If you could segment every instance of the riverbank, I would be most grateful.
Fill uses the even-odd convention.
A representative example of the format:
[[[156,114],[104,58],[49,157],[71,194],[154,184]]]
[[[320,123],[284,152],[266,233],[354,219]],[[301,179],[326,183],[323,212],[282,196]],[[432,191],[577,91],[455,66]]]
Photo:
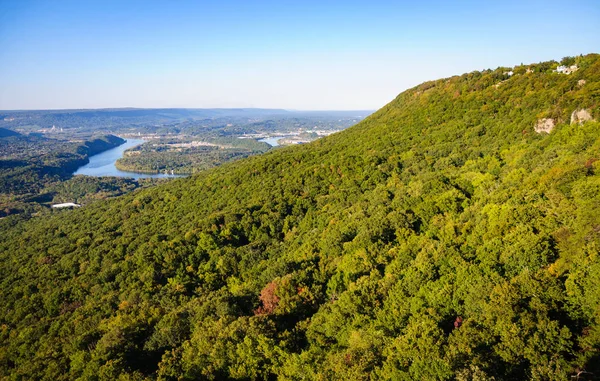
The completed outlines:
[[[119,158],[115,163],[115,168],[120,171],[135,174],[159,175],[162,174],[169,176],[188,176],[192,174],[188,172],[182,172],[174,170],[169,171],[167,170],[159,171],[161,170],[155,170],[145,169],[133,166],[128,166],[121,163],[123,158]]]
[[[180,175],[175,175],[154,172],[149,173],[145,173],[138,171],[127,171],[117,168],[116,161],[123,157],[125,151],[142,144],[146,141],[139,139],[131,139],[129,138],[121,145],[112,149],[90,157],[89,163],[78,168],[73,174],[76,175],[83,175],[97,177],[104,177],[108,176],[115,177],[124,177],[136,179],[145,178],[157,178],[180,177]]]

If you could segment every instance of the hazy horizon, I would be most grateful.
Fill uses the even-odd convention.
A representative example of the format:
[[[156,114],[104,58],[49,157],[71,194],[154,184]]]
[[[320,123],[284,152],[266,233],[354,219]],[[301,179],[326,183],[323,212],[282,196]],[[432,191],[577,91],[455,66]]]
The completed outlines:
[[[1,5],[0,24],[0,110],[46,110],[124,108],[269,108],[306,111],[376,110],[391,101],[401,92],[422,82],[478,70],[538,62],[600,51],[600,4],[591,0],[569,2],[545,1],[462,2],[456,5],[441,1],[409,2],[305,2],[294,4],[266,1],[255,3],[233,1],[213,3],[184,1],[175,3],[151,1],[93,1],[85,2],[67,1],[55,2],[6,0]]]
[[[317,113],[336,112],[373,112],[377,109],[350,109],[346,110],[338,109],[296,109],[284,108],[262,107],[133,107],[125,106],[123,107],[109,107],[87,108],[53,108],[39,109],[35,108],[21,109],[0,109],[0,112],[41,111],[86,111],[91,110],[95,111],[124,110],[176,110],[180,109],[187,110],[236,110],[244,109],[261,110],[284,111],[292,113],[309,113],[313,112]]]

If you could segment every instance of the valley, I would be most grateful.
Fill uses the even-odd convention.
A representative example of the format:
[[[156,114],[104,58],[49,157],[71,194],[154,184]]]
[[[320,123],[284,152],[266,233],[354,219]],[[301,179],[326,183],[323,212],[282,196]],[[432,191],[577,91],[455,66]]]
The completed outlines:
[[[25,218],[34,214],[50,212],[49,206],[60,201],[87,203],[123,194],[141,188],[152,186],[168,179],[200,172],[231,161],[263,153],[271,149],[272,145],[259,141],[273,136],[285,138],[280,144],[305,143],[349,127],[368,115],[370,111],[352,111],[306,112],[269,109],[108,109],[99,110],[0,111],[0,167],[4,168],[0,181],[0,217],[19,215]],[[78,188],[77,197],[71,200],[63,190],[70,187]],[[97,144],[107,138],[111,145],[88,148],[88,141]],[[84,180],[80,175],[98,177]]]

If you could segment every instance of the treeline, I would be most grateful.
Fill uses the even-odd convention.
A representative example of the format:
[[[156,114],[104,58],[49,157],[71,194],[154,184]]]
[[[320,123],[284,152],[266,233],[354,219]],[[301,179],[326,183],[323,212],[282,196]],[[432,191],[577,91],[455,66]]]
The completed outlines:
[[[279,149],[89,207],[18,224],[11,218],[1,220],[0,257],[0,376],[10,379],[149,379],[480,380],[566,380],[580,374],[591,378],[600,375],[600,123],[594,120],[570,123],[572,111],[586,109],[596,120],[600,115],[600,55],[573,57],[579,69],[570,76],[551,72],[554,62],[525,66],[485,71],[428,82],[407,91],[355,127],[306,145]],[[552,133],[536,133],[534,127],[541,117],[557,121]]]

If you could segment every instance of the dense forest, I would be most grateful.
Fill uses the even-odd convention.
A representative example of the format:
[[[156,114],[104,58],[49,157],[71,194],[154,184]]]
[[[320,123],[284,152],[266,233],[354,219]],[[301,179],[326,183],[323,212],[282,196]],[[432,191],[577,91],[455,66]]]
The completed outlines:
[[[265,152],[272,147],[266,143],[251,139],[241,139],[234,137],[204,138],[202,141],[173,139],[164,139],[153,140],[127,150],[124,156],[116,162],[116,167],[121,170],[130,172],[153,173],[167,172],[172,171],[177,174],[190,174],[215,167],[226,162]]]
[[[600,377],[600,122],[600,55],[593,54],[537,64],[488,70],[427,82],[406,91],[358,125],[308,144],[278,149],[80,209],[22,222],[10,217],[0,220],[0,379],[145,380],[237,379],[328,380],[544,380],[591,379]],[[554,72],[560,63],[578,66],[570,75]]]

